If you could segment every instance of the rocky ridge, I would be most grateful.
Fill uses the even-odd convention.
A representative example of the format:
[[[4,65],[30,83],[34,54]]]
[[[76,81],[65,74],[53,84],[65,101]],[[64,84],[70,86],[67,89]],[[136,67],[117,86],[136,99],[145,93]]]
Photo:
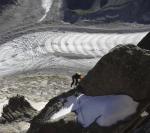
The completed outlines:
[[[3,109],[2,116],[0,118],[0,124],[3,124],[18,121],[16,122],[21,121],[25,121],[29,122],[36,114],[37,116],[37,111],[33,108],[27,100],[25,100],[24,96],[17,95],[16,97],[11,97],[9,100],[9,101],[8,105],[4,106]]]
[[[141,64],[145,64],[147,62],[147,67],[149,62],[148,60],[149,58],[149,51],[145,50],[133,45],[129,45],[125,46],[119,46],[115,48],[102,58],[99,62],[87,75],[80,84],[77,89],[72,90],[62,94],[54,98],[52,98],[42,111],[31,121],[31,126],[27,133],[49,133],[47,132],[59,133],[63,132],[68,133],[72,132],[73,133],[79,132],[80,133],[102,133],[100,132],[107,133],[132,133],[142,129],[138,129],[140,126],[143,130],[142,125],[148,121],[149,121],[149,117],[146,116],[148,115],[142,116],[144,111],[149,113],[149,90],[148,85],[149,87],[148,80],[149,82],[148,73],[149,69],[144,67],[143,69],[137,65]],[[53,121],[51,117],[63,107],[67,97],[73,95],[77,95],[80,93],[84,93],[87,95],[99,96],[108,95],[112,95],[125,94],[130,96],[137,100],[139,104],[136,114],[133,115],[123,121],[109,127],[104,127],[98,126],[95,122],[87,128],[82,127],[76,120],[76,116],[73,112],[60,118]],[[147,74],[144,79],[146,79],[141,81],[142,75],[144,75]],[[105,89],[99,88],[102,84]],[[140,68],[136,71],[132,71],[136,68]],[[137,71],[142,69],[146,72]],[[140,90],[141,85],[144,87]],[[103,77],[105,74],[107,78]],[[93,78],[93,72],[95,75]],[[90,79],[88,78],[90,74]],[[139,79],[137,82],[137,77]],[[135,54],[137,58],[135,58]],[[132,86],[137,85],[134,87]],[[102,75],[102,80],[101,78]],[[106,82],[101,82],[104,81]]]
[[[144,1],[140,0],[135,1],[133,0],[93,0],[84,1],[68,0],[32,0],[25,0],[27,1],[19,0],[10,0],[7,2],[3,0],[1,1],[0,20],[0,34],[4,34],[4,32],[8,31],[10,32],[15,29],[20,29],[24,31],[24,29],[32,29],[34,26],[39,29],[42,27],[42,24],[46,25],[47,27],[51,25],[51,26],[56,25],[70,25],[70,23],[73,23],[78,25],[79,26],[86,26],[97,25],[96,28],[103,27],[107,28],[107,24],[110,24],[110,27],[114,27],[118,28],[114,25],[118,25],[121,24],[124,30],[125,28],[126,30],[124,23],[128,23],[131,25],[133,24],[132,28],[135,29],[135,27],[141,27],[139,25],[135,26],[137,22],[137,24],[149,24],[150,22],[149,15],[150,17],[149,10],[150,2],[147,0]]]

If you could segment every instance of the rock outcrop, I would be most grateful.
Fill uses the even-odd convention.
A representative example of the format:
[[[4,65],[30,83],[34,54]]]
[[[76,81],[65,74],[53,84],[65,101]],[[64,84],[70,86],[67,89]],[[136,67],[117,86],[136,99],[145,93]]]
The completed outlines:
[[[50,100],[49,102],[41,112],[36,116],[35,116],[31,122],[31,125],[27,133],[63,133],[85,133],[89,132],[87,133],[131,133],[131,130],[136,129],[136,124],[142,121],[141,120],[141,119],[144,120],[143,118],[140,118],[140,114],[147,103],[141,103],[138,108],[136,113],[133,115],[127,118],[123,121],[118,122],[118,123],[108,127],[104,127],[100,126],[95,122],[91,125],[89,127],[85,128],[79,123],[78,122],[76,118],[77,117],[75,113],[73,112],[71,112],[63,116],[58,118],[59,119],[52,120],[51,117],[57,112],[61,109],[63,108],[64,104],[66,101],[67,97],[74,95],[76,96],[81,91],[76,89],[77,90],[72,90],[68,92],[62,94]]]
[[[74,133],[81,132],[82,128],[76,121],[76,117],[75,113],[71,113],[59,119],[55,120],[56,121],[51,120],[52,115],[54,114],[62,108],[64,104],[67,97],[75,94],[79,92],[76,90],[72,90],[70,91],[62,94],[50,100],[49,102],[41,112],[35,117],[33,119],[31,122],[31,125],[29,131],[28,129],[28,133],[50,133],[48,132],[57,133],[63,133],[61,132],[68,133]]]
[[[50,100],[43,110],[36,116],[35,116],[31,122],[31,125],[27,133],[50,133],[48,132],[57,133],[63,133],[61,132],[70,133],[77,133],[75,132],[82,133],[102,133],[100,132],[107,133],[132,133],[138,131],[142,129],[146,126],[145,124],[150,117],[140,115],[146,110],[150,114],[149,103],[149,91],[150,82],[149,84],[150,74],[149,75],[150,68],[147,66],[150,66],[150,52],[133,45],[129,45],[123,46],[120,45],[113,49],[99,61],[97,65],[93,68],[81,82],[77,89],[74,89],[60,95]],[[68,113],[68,114],[63,116],[56,119],[51,119],[54,114],[64,107],[66,101],[69,96],[76,96],[82,92],[88,95],[97,96],[119,94],[128,95],[139,101],[139,105],[136,113],[133,115],[127,118],[123,121],[121,121],[111,126],[107,127],[102,127],[93,122],[93,124],[86,128],[81,125],[76,119],[77,115],[73,112]]]
[[[32,119],[36,114],[37,116],[37,111],[33,108],[27,100],[25,100],[24,96],[17,95],[17,96],[10,98],[9,101],[8,105],[7,105],[3,108],[3,112],[1,117],[0,118],[0,124],[2,124],[18,121],[28,121],[32,120]]]
[[[135,22],[145,24],[145,23],[150,24],[150,9],[149,11],[150,1],[148,0],[112,0],[86,0],[88,1],[80,0],[81,1],[73,0],[25,0],[27,1],[19,0],[1,0],[0,3],[0,34],[4,34],[5,33],[10,34],[11,32],[18,33],[18,31],[30,30],[34,28],[36,28],[34,30],[44,26],[50,26],[50,24],[64,24],[64,22],[75,23],[82,26],[94,24],[110,23],[119,22],[123,23],[126,22],[131,23]]]
[[[148,33],[138,44],[137,46],[143,49],[150,50],[150,33]]]
[[[96,96],[108,95],[115,94],[124,94],[128,95],[132,97],[136,100],[139,100],[150,99],[149,94],[150,96],[150,51],[145,50],[133,45],[128,45],[124,46],[120,45],[111,50],[107,55],[103,56],[93,69],[89,71],[89,72],[81,82],[78,88],[82,88],[83,92],[87,95]]]

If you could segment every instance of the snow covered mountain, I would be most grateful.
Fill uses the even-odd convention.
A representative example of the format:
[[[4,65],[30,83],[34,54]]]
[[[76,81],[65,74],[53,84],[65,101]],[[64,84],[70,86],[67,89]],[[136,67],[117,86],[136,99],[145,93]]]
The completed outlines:
[[[1,31],[10,30],[10,28],[14,27],[18,27],[30,25],[34,23],[39,23],[45,20],[51,21],[58,21],[57,14],[59,15],[60,11],[59,11],[61,3],[62,3],[61,0],[1,0],[0,3],[0,23]],[[52,7],[54,8],[51,8]],[[53,14],[54,13],[56,14]]]
[[[133,22],[145,24],[149,24],[150,22],[150,1],[148,0],[93,0],[80,0],[25,0],[1,0],[0,3],[0,31],[2,32],[8,30],[11,28],[17,27],[21,27],[25,28],[29,25],[42,23],[51,24],[51,23],[58,24],[65,24],[62,22],[76,23],[82,25],[88,24],[92,24],[122,22]]]

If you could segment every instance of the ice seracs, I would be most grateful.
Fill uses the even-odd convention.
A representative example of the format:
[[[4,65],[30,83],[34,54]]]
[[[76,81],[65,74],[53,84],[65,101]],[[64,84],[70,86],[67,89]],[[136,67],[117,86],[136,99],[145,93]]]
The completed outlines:
[[[118,122],[119,121],[123,120],[129,116],[135,113],[138,106],[138,103],[135,101],[130,97],[126,95],[117,95],[99,96],[91,97],[93,96],[87,96],[83,94],[78,95],[80,96],[71,96],[67,98],[67,102],[65,103],[63,108],[52,116],[51,119],[52,120],[58,119],[66,115],[71,112],[76,112],[78,121],[83,127],[87,127],[91,125],[94,122],[101,126],[110,126]]]

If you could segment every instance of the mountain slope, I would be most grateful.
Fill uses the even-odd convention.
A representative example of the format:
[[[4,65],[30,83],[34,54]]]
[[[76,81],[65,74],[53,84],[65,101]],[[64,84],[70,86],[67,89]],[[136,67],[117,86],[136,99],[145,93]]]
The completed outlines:
[[[79,0],[81,1],[73,0],[25,0],[27,1],[21,0],[1,0],[0,3],[0,34],[3,34],[4,32],[9,31],[13,29],[28,29],[32,27],[32,25],[38,24],[44,24],[49,25],[53,24],[57,25],[60,24],[64,24],[64,22],[67,22],[76,24],[80,26],[92,25],[96,25],[97,23],[97,28],[102,27],[101,25],[102,23],[107,25],[108,23],[113,25],[115,25],[116,22],[123,25],[125,23],[150,24],[150,1],[148,0],[92,0]]]
[[[82,0],[79,2],[78,0],[75,5],[74,7],[75,0],[71,0],[69,3],[69,0],[66,0],[69,8],[73,15],[76,15],[76,21],[79,20],[92,20],[95,22],[112,22],[116,21],[129,22],[148,23],[150,23],[150,8],[149,10],[150,5],[150,1],[148,0],[108,0],[96,0],[92,1],[90,0],[87,2],[86,3]],[[87,12],[87,10],[89,11],[90,9],[90,12]],[[85,4],[83,7],[83,3]],[[68,16],[67,18],[69,18]],[[71,15],[70,16],[71,18]]]

